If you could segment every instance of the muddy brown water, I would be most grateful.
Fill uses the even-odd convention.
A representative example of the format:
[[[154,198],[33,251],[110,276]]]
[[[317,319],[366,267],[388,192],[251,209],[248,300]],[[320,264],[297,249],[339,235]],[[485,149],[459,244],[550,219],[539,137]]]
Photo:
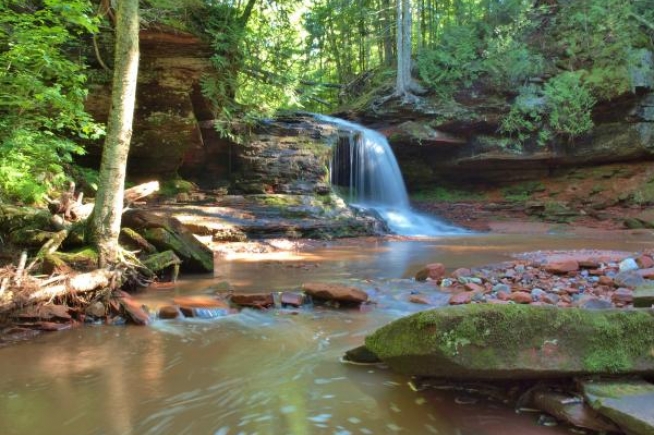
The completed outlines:
[[[236,434],[283,435],[332,434],[544,435],[570,433],[568,428],[538,426],[538,414],[516,413],[503,403],[465,397],[466,393],[447,391],[413,391],[405,378],[380,367],[344,365],[338,361],[344,351],[361,344],[365,335],[393,319],[424,307],[401,302],[403,294],[418,287],[408,279],[422,264],[439,261],[450,267],[475,266],[506,260],[510,254],[524,251],[585,248],[637,251],[654,247],[654,236],[643,232],[586,236],[546,235],[481,235],[423,240],[371,239],[330,243],[302,253],[251,254],[218,259],[216,277],[201,276],[188,278],[169,289],[148,292],[140,296],[150,306],[167,303],[174,295],[206,293],[221,288],[220,282],[227,280],[237,289],[247,291],[296,289],[306,280],[346,280],[369,290],[380,302],[373,311],[331,311],[322,309],[250,311],[219,319],[156,321],[149,327],[92,326],[40,336],[34,340],[0,349],[0,435],[199,434],[219,435]]]

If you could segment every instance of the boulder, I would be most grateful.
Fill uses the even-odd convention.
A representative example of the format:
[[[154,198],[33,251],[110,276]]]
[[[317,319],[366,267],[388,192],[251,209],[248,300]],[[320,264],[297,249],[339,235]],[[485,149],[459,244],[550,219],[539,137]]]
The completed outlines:
[[[212,272],[214,267],[213,260],[213,251],[194,236],[177,218],[160,216],[147,211],[136,209],[132,209],[124,212],[122,220],[123,225],[138,231],[150,243],[161,251],[172,251],[181,261],[181,270],[191,272]]]
[[[654,285],[646,285],[640,286],[636,288],[633,294],[633,301],[634,307],[645,308],[650,308],[654,306]]]
[[[244,293],[236,292],[231,295],[230,301],[235,304],[240,306],[244,306],[258,308],[266,308],[274,305],[274,299],[272,293],[268,292],[262,293]]]
[[[367,301],[369,297],[367,293],[357,288],[339,284],[331,283],[325,283],[311,282],[302,284],[302,290],[314,299],[354,304],[359,304]]]
[[[574,426],[602,432],[617,432],[618,429],[614,423],[601,415],[587,404],[581,397],[569,394],[546,387],[541,387],[532,392],[532,398],[533,406],[540,410],[544,411],[562,421],[570,424]]]
[[[393,369],[407,375],[467,379],[532,379],[566,377],[587,374],[654,374],[654,360],[649,352],[654,346],[654,335],[642,333],[654,329],[654,313],[643,310],[586,310],[574,308],[562,309],[545,306],[522,305],[470,304],[425,311],[399,319],[377,330],[365,339],[365,346]]]
[[[440,263],[434,263],[425,266],[415,274],[415,281],[424,281],[428,279],[434,280],[438,280],[442,279],[445,275],[446,271],[444,265]]]
[[[166,305],[161,307],[160,307],[157,314],[159,319],[175,319],[181,316],[181,313],[179,307],[172,305]]]
[[[589,404],[601,414],[609,418],[619,426],[625,432],[630,435],[650,435],[654,433],[654,394],[654,385],[639,379],[611,379],[609,380],[586,380],[580,382],[584,395]]]

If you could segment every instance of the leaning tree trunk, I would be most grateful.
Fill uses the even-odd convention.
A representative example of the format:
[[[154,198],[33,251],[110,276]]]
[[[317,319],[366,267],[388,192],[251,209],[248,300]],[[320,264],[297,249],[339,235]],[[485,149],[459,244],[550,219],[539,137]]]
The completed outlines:
[[[112,91],[112,102],[109,118],[107,135],[103,151],[99,177],[99,186],[93,214],[89,220],[91,241],[98,247],[100,267],[116,262],[119,248],[118,241],[123,203],[127,159],[131,138],[139,60],[139,31],[138,0],[119,0],[116,21],[116,44]]]

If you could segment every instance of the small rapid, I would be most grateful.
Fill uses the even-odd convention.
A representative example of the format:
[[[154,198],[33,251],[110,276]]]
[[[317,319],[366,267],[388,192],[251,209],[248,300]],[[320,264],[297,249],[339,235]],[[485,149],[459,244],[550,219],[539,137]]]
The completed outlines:
[[[346,139],[341,140],[334,150],[330,166],[330,173],[332,185],[344,187],[348,190],[344,195],[350,205],[374,211],[384,220],[392,231],[400,235],[411,236],[435,236],[461,234],[466,231],[435,218],[418,213],[411,209],[407,192],[398,163],[389,144],[384,135],[355,123],[324,115],[316,115],[317,120],[334,125],[349,133]]]

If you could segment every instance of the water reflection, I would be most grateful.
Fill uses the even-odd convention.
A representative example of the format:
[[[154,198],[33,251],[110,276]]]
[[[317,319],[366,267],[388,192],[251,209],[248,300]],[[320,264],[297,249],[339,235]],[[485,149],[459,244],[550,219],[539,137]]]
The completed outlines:
[[[34,341],[0,349],[0,434],[156,435],[203,434],[386,434],[497,435],[511,433],[533,435],[567,433],[564,429],[539,427],[532,416],[519,416],[493,402],[458,406],[446,392],[412,392],[406,378],[377,367],[350,366],[338,363],[343,352],[360,344],[366,334],[393,319],[424,307],[402,302],[404,293],[423,285],[399,278],[411,276],[420,265],[440,260],[451,268],[479,265],[504,260],[513,252],[531,250],[532,245],[544,249],[562,249],[577,246],[634,250],[649,246],[652,240],[582,240],[526,236],[500,237],[485,236],[425,241],[355,241],[311,251],[311,256],[289,262],[227,262],[220,278],[203,277],[179,283],[176,287],[142,296],[150,304],[167,303],[174,294],[202,293],[218,287],[217,282],[226,279],[238,289],[289,289],[298,287],[303,280],[346,279],[365,288],[380,302],[372,312],[307,310],[296,313],[282,310],[263,312],[249,310],[222,319],[158,321],[151,327],[90,327],[42,336]]]

